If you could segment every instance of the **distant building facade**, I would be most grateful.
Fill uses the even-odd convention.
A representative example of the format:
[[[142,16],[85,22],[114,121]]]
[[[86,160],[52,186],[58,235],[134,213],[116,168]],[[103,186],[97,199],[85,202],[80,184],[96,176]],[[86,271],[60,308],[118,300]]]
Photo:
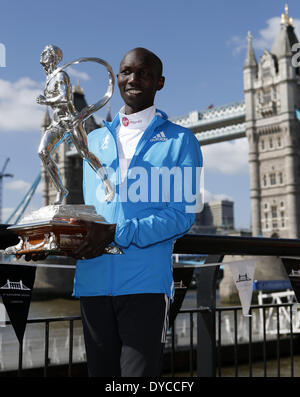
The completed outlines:
[[[222,200],[220,201],[213,201],[205,203],[202,212],[196,214],[196,218],[194,223],[191,229],[190,228],[190,233],[203,234],[222,234],[232,232],[234,229],[234,205],[233,201],[227,200]]]

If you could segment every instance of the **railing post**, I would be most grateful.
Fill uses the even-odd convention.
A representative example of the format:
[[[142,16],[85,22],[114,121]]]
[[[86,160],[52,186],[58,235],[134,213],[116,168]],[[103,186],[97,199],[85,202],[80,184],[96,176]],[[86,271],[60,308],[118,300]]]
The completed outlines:
[[[197,313],[197,376],[202,377],[212,377],[216,376],[216,295],[216,285],[218,272],[220,265],[206,267],[205,264],[214,263],[219,263],[223,260],[223,255],[209,255],[206,260],[202,269],[201,267],[195,268],[195,274],[197,282],[197,308],[203,308],[203,312]]]
[[[72,375],[72,371],[73,353],[73,344],[74,328],[74,324],[73,320],[70,320],[69,325],[69,359],[68,376],[71,377]]]
[[[23,358],[23,337],[20,342],[19,340],[19,352],[18,369],[18,377],[21,377],[22,375]]]

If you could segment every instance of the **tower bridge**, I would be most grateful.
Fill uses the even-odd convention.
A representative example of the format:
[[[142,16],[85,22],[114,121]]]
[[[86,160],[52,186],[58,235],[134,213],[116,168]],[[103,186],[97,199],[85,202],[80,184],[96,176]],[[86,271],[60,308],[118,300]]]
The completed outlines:
[[[0,289],[17,290],[26,290],[30,291],[30,288],[26,287],[26,285],[21,281],[23,280],[15,281],[11,281],[8,279],[7,278],[7,283],[1,287],[0,288]]]
[[[202,145],[240,138],[247,137],[249,146],[250,192],[251,200],[251,217],[252,235],[256,236],[292,238],[300,238],[300,119],[299,115],[300,103],[300,68],[293,66],[292,61],[293,54],[292,46],[299,41],[294,30],[293,22],[288,13],[288,5],[281,17],[280,29],[271,50],[265,49],[257,62],[252,43],[252,35],[248,33],[248,46],[243,69],[244,85],[244,101],[239,102],[203,112],[194,111],[185,116],[176,118],[173,121],[191,129]]]
[[[252,235],[256,236],[292,238],[300,238],[300,124],[299,120],[300,98],[300,68],[292,65],[292,45],[298,42],[292,20],[288,14],[287,5],[281,19],[280,30],[271,50],[265,49],[257,62],[252,43],[252,36],[248,33],[248,46],[243,69],[244,89],[244,100],[215,108],[191,111],[186,115],[172,119],[173,122],[191,129],[202,145],[210,144],[247,137],[249,145],[249,157]],[[64,184],[70,192],[65,201],[69,204],[83,202],[82,191],[82,160],[69,145],[60,145],[54,154],[54,158],[58,165]],[[42,167],[43,193],[43,204],[46,205],[54,201],[56,190],[52,185],[46,172]],[[77,87],[74,92],[75,107],[79,110],[86,105],[82,91]],[[87,132],[99,127],[92,116],[87,122]],[[42,127],[44,132],[50,120],[47,112]]]
[[[171,119],[175,123],[183,126],[192,130],[196,136],[201,145],[210,144],[234,139],[241,138],[246,136],[245,111],[245,105],[244,101],[242,101],[202,111],[191,111],[188,115]]]

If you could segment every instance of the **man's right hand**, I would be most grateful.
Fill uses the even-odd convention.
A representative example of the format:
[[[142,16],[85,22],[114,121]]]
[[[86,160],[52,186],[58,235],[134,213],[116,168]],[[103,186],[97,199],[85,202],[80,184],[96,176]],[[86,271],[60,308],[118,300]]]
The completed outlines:
[[[80,224],[85,226],[88,231],[81,245],[75,249],[72,255],[75,259],[89,259],[97,257],[103,254],[106,247],[110,243],[114,240],[116,225],[112,224],[99,223],[90,221],[78,220],[71,218],[70,221],[71,224]]]

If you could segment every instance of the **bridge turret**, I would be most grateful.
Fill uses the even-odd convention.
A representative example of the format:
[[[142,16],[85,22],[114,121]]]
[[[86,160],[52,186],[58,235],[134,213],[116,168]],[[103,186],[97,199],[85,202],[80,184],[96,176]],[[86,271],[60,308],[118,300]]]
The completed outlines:
[[[244,92],[245,98],[246,132],[249,143],[249,154],[252,224],[252,232],[254,236],[261,235],[268,237],[300,238],[300,191],[298,187],[300,183],[300,140],[299,135],[300,129],[299,122],[295,117],[295,108],[300,106],[300,84],[299,68],[293,67],[291,50],[294,43],[298,42],[291,19],[288,14],[288,8],[286,4],[285,12],[282,16],[280,30],[271,50],[265,49],[257,63],[252,46],[252,37],[248,34],[248,48],[244,68]]]
[[[248,47],[244,64],[244,69],[248,69],[246,68],[252,69],[255,71],[257,71],[257,66],[258,66],[257,62],[253,48],[252,39],[252,35],[250,31],[249,30],[247,38],[248,40]]]
[[[248,47],[245,60],[244,67],[244,92],[245,96],[246,114],[246,120],[253,120],[254,116],[254,83],[257,77],[258,65],[253,48],[252,41],[252,36],[250,30],[248,33]]]
[[[256,236],[261,234],[260,221],[260,182],[259,171],[258,148],[258,138],[256,133],[255,118],[255,82],[257,78],[258,68],[258,64],[254,52],[252,42],[252,36],[250,32],[248,32],[248,46],[244,66],[244,87],[245,109],[246,133],[249,144],[249,161],[250,183],[251,207],[252,218],[251,222],[252,230],[252,234]]]

